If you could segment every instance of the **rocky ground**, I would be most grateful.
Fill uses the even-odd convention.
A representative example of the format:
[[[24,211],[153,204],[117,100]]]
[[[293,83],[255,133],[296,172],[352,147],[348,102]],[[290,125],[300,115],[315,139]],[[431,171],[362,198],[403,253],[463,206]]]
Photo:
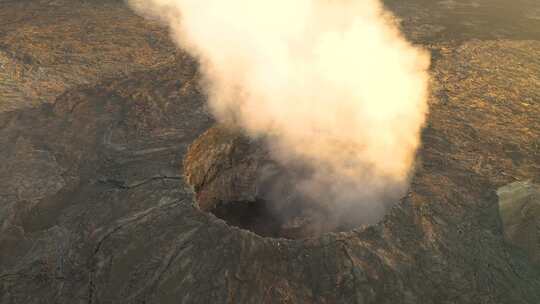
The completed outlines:
[[[108,78],[121,78],[138,71],[143,71],[173,62],[177,53],[166,32],[156,23],[148,22],[128,12],[121,0],[97,1],[41,0],[23,0],[11,1],[1,0],[0,5],[0,73],[0,112],[30,107],[43,103],[53,103],[60,94],[76,86],[94,84]]]
[[[387,5],[399,16],[408,37],[430,49],[433,55],[431,108],[410,192],[378,225],[301,240],[266,238],[231,226],[196,207],[193,192],[184,179],[182,164],[189,145],[214,123],[204,107],[205,98],[197,84],[197,63],[172,45],[164,28],[134,15],[121,1],[0,0],[0,303],[448,303],[540,303],[540,269],[531,262],[526,251],[505,242],[495,191],[508,183],[530,180],[540,184],[540,3],[534,0],[388,1]]]

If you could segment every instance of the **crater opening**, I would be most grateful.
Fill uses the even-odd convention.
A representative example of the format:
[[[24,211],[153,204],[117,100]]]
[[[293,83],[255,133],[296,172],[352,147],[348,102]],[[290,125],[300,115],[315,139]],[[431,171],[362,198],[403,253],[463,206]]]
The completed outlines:
[[[272,203],[258,198],[253,201],[235,202],[225,202],[219,203],[209,211],[217,217],[223,219],[230,225],[251,231],[265,237],[279,237],[293,239],[303,238],[317,235],[316,226],[313,225],[315,220],[310,214],[303,214],[300,212],[295,212],[284,216],[275,212],[272,207]]]
[[[237,130],[221,126],[215,126],[196,139],[190,147],[184,160],[184,174],[188,183],[194,189],[196,202],[201,210],[212,214],[233,226],[253,232],[264,237],[299,239],[319,236],[328,232],[339,232],[348,231],[361,225],[356,218],[347,219],[346,213],[355,211],[340,207],[338,212],[332,209],[332,204],[323,204],[299,191],[295,184],[302,176],[311,174],[304,168],[286,168],[272,159],[266,145],[260,140],[250,139]]]

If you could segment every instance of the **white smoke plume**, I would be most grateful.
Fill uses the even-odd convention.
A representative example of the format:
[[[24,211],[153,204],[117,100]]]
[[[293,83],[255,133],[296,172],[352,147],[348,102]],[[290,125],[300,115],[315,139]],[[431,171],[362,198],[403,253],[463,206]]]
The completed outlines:
[[[297,182],[300,189],[319,202],[335,206],[336,210],[365,223],[377,221],[383,215],[385,202],[399,199],[406,191],[427,110],[428,72],[429,55],[424,51],[408,43],[400,33],[390,13],[386,11],[378,0],[130,0],[131,7],[147,17],[156,17],[167,23],[177,44],[200,61],[211,108],[218,120],[235,122],[254,137],[264,136],[271,139],[275,158],[282,163],[302,163],[310,169],[311,175]]]

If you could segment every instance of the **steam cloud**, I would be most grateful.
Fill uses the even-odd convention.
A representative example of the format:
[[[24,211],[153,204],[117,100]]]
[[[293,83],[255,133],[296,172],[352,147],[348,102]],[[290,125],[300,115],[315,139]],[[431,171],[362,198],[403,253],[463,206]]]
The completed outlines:
[[[132,7],[143,15],[160,19],[168,24],[176,43],[200,61],[211,108],[218,120],[237,123],[252,136],[270,138],[274,157],[283,164],[305,164],[312,174],[297,181],[299,189],[321,204],[334,204],[337,213],[363,223],[375,222],[384,214],[385,202],[398,200],[407,189],[416,151],[420,144],[419,134],[427,112],[427,101],[429,56],[426,52],[408,43],[399,32],[391,14],[385,11],[377,0],[129,0]]]

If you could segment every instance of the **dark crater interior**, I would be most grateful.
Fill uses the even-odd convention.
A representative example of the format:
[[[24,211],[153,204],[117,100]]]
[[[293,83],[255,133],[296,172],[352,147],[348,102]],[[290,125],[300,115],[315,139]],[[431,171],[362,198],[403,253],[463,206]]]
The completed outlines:
[[[324,208],[315,208],[307,203],[292,202],[286,210],[277,211],[274,202],[259,198],[256,198],[252,201],[220,202],[208,211],[217,217],[226,221],[229,225],[251,231],[261,236],[266,237],[294,239],[299,239],[318,236],[326,232],[338,232],[351,230],[357,226],[353,223],[347,224],[336,224],[336,219],[332,218],[328,209]]]
[[[267,201],[260,199],[254,201],[242,202],[228,202],[218,203],[210,212],[219,218],[224,220],[230,225],[255,232],[255,233],[265,237],[276,237],[295,238],[299,236],[301,228],[293,229],[283,229],[284,221],[279,216],[272,212],[271,207]]]

